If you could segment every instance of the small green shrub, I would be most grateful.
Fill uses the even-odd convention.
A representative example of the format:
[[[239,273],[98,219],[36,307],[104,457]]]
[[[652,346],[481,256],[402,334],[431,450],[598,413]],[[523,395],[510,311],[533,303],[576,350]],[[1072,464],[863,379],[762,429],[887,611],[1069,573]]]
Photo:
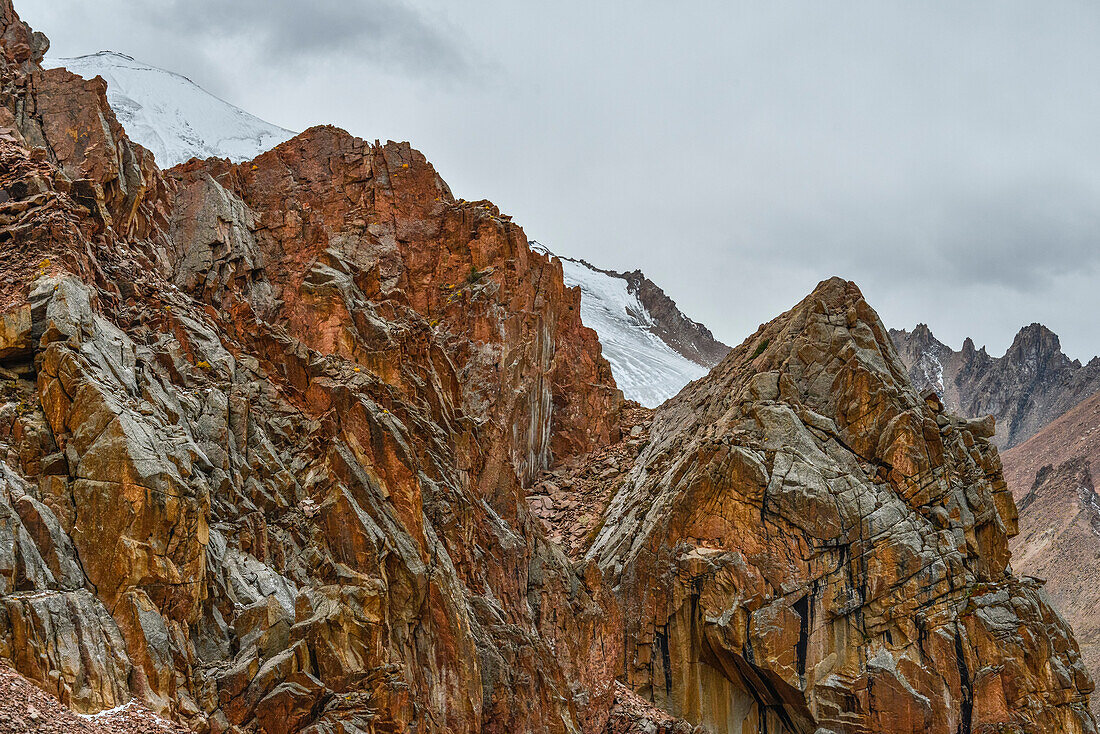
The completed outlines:
[[[467,285],[473,285],[479,281],[487,275],[487,271],[478,270],[475,266],[471,265],[471,268],[466,280]]]

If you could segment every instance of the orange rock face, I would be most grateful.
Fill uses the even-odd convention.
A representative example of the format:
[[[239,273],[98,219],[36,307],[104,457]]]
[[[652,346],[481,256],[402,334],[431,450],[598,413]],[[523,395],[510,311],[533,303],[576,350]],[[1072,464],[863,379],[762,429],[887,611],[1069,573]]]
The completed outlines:
[[[248,207],[257,220],[250,267],[261,267],[272,288],[269,298],[252,303],[264,317],[301,336],[306,345],[322,353],[370,363],[370,355],[355,352],[360,330],[345,306],[333,299],[332,271],[354,271],[366,287],[365,298],[390,297],[420,314],[443,337],[449,357],[459,368],[463,410],[484,424],[506,451],[504,456],[525,483],[557,458],[585,452],[616,439],[620,398],[594,333],[580,323],[579,292],[563,287],[561,263],[530,251],[524,232],[488,202],[455,202],[448,187],[422,155],[405,144],[371,145],[333,127],[313,128],[284,145],[234,169],[206,171],[195,165],[183,167],[184,197],[194,197],[187,187],[210,187],[209,174]],[[188,250],[195,239],[209,239],[210,234],[191,231],[187,223],[203,216],[193,206],[177,233],[176,244]],[[382,365],[370,365],[384,374],[396,374]]]
[[[1051,608],[1037,585],[1011,575],[1007,542],[1016,529],[1016,515],[986,423],[956,419],[914,393],[880,321],[853,285],[835,278],[739,346],[712,372],[656,411],[648,444],[613,497],[587,557],[598,562],[620,597],[626,617],[625,683],[664,710],[717,731],[862,732],[1093,731],[1086,695],[1093,689],[1068,627]]]
[[[101,83],[37,67],[46,44],[0,4],[0,656],[80,713],[115,707],[133,698],[198,732],[425,733],[434,732],[863,732],[1094,731],[1076,644],[1036,587],[1009,574],[1007,542],[1016,518],[985,423],[954,420],[914,394],[875,316],[851,284],[831,282],[730,355],[717,370],[656,412],[625,410],[593,332],[580,323],[579,292],[564,288],[560,263],[529,251],[525,234],[488,202],[459,202],[422,156],[403,143],[369,144],[333,128],[315,128],[247,164],[197,160],[163,174],[113,119]]]
[[[485,205],[456,204],[430,165],[406,145],[373,146],[323,127],[243,168],[212,162],[161,175],[143,149],[130,143],[107,107],[102,83],[36,67],[30,32],[5,4],[6,125],[0,136],[5,201],[0,203],[5,288],[0,333],[0,480],[7,554],[1,561],[0,649],[23,672],[80,712],[113,707],[134,697],[199,731],[567,731],[602,728],[612,706],[620,649],[592,650],[594,639],[616,639],[619,615],[592,566],[575,566],[539,532],[523,501],[522,482],[549,465],[617,438],[620,397],[593,334],[579,323],[579,294],[563,288],[560,265],[529,251],[522,231]]]

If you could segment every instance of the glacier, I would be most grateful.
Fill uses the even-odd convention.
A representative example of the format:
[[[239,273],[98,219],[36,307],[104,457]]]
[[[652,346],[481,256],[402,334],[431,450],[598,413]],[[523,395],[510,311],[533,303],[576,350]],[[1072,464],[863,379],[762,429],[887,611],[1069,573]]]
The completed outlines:
[[[169,168],[193,158],[219,157],[238,162],[249,160],[291,138],[295,133],[262,120],[209,93],[184,76],[142,63],[129,56],[111,51],[103,51],[94,54],[68,58],[48,58],[42,63],[45,68],[63,67],[87,79],[101,76],[107,83],[108,102],[131,139],[150,150],[161,168]]]
[[[533,243],[541,251],[562,261],[566,286],[581,288],[581,317],[584,325],[596,331],[616,382],[626,398],[651,408],[656,407],[677,393],[690,382],[707,374],[709,369],[682,356],[650,330],[655,321],[636,295],[630,291],[626,279],[609,274],[580,261],[555,255],[544,247]]]

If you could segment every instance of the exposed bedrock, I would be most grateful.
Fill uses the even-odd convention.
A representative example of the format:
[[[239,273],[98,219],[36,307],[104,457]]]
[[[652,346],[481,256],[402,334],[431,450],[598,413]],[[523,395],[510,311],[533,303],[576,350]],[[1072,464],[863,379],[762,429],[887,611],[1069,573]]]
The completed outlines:
[[[956,420],[915,393],[878,319],[853,285],[834,279],[737,349],[655,415],[624,406],[594,333],[581,325],[578,290],[564,287],[560,262],[530,250],[523,231],[488,202],[456,201],[431,165],[406,143],[370,144],[331,127],[315,128],[246,164],[198,160],[164,173],[128,138],[107,105],[102,83],[37,66],[47,45],[0,2],[0,652],[23,675],[80,713],[109,709],[134,699],[198,732],[336,734],[458,732],[850,732],[1095,731],[1086,707],[1092,686],[1067,627],[1034,584],[1011,576],[1007,539],[1015,530],[1015,507],[1004,485],[989,422]],[[572,476],[585,480],[583,513],[568,503]]]
[[[1067,624],[1052,610],[1038,585],[1011,575],[1007,539],[1016,532],[1016,510],[1003,479],[989,421],[964,421],[945,414],[934,394],[927,402],[915,393],[880,321],[853,284],[834,278],[737,348],[713,371],[656,412],[648,445],[610,501],[600,532],[588,553],[612,580],[625,612],[626,683],[671,713],[720,731],[854,732],[1093,731],[1086,695],[1093,689]]]

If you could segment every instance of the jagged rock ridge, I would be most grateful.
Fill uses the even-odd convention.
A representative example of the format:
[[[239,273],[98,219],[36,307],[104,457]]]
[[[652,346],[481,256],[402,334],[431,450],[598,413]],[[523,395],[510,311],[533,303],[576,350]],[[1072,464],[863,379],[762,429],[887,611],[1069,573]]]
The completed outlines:
[[[635,294],[652,319],[650,329],[679,354],[699,365],[710,368],[719,363],[730,351],[730,347],[715,339],[711,331],[704,325],[691,319],[682,313],[670,297],[641,271],[619,272],[598,268],[583,260],[572,260],[598,272],[627,281],[628,292]]]
[[[251,159],[292,137],[293,133],[259,119],[211,95],[185,77],[147,65],[125,55],[107,51],[74,58],[44,59],[46,68],[64,67],[90,80],[100,75],[107,83],[107,100],[132,140],[151,150],[160,166],[166,168],[197,158],[219,157],[238,162]],[[654,407],[715,365],[728,350],[705,327],[685,317],[666,294],[639,271],[623,273],[597,269],[585,262],[564,258],[566,285],[582,287],[582,316],[584,323],[600,332],[604,351],[620,386],[628,398]],[[533,250],[551,254],[532,241]]]
[[[332,128],[317,128],[241,168],[213,160],[162,175],[146,150],[129,141],[107,104],[105,83],[38,65],[47,46],[1,1],[0,244],[0,353],[4,393],[0,411],[0,602],[0,651],[21,672],[80,713],[112,708],[135,697],[198,731],[544,731],[599,730],[609,715],[616,661],[591,654],[590,640],[615,637],[616,607],[536,529],[521,497],[523,479],[564,458],[616,439],[620,397],[594,334],[580,323],[578,293],[564,287],[560,265],[529,251],[523,232],[487,203],[457,202],[424,158],[404,144],[371,145]]]
[[[997,433],[993,442],[1003,450],[1022,443],[1054,419],[1100,389],[1100,357],[1084,365],[1061,352],[1059,337],[1041,324],[1033,324],[1020,330],[1004,357],[991,357],[984,348],[978,350],[971,339],[966,339],[961,350],[956,352],[936,339],[926,324],[920,324],[912,332],[891,330],[890,334],[917,390],[935,389],[944,401],[948,409],[967,417],[993,415],[997,422]]]
[[[875,316],[852,285],[833,281],[729,355],[714,372],[623,433],[622,400],[594,333],[581,324],[579,292],[565,287],[560,263],[530,250],[523,232],[490,203],[457,201],[427,161],[405,143],[370,144],[331,127],[314,128],[250,162],[195,161],[165,173],[125,133],[108,107],[105,83],[39,67],[47,45],[0,0],[0,634],[0,656],[75,711],[99,711],[136,698],[196,731],[330,734],[418,732],[639,732],[828,730],[850,732],[1027,730],[1093,733],[1077,645],[1037,588],[1008,574],[1006,542],[1015,517],[984,422],[953,419],[916,397]],[[619,464],[601,521],[579,542],[589,557],[573,560],[549,539],[525,496],[541,477],[583,469],[609,452]]]
[[[625,610],[626,684],[673,714],[704,723],[711,731],[862,732],[1091,731],[1086,694],[1092,688],[1066,623],[1052,610],[1038,585],[1011,574],[1007,539],[1016,532],[1016,511],[1001,474],[990,421],[957,419],[943,412],[940,402],[918,398],[880,320],[852,284],[834,278],[737,348],[714,370],[656,411],[648,443],[625,478],[619,480],[587,556],[607,574]]]

